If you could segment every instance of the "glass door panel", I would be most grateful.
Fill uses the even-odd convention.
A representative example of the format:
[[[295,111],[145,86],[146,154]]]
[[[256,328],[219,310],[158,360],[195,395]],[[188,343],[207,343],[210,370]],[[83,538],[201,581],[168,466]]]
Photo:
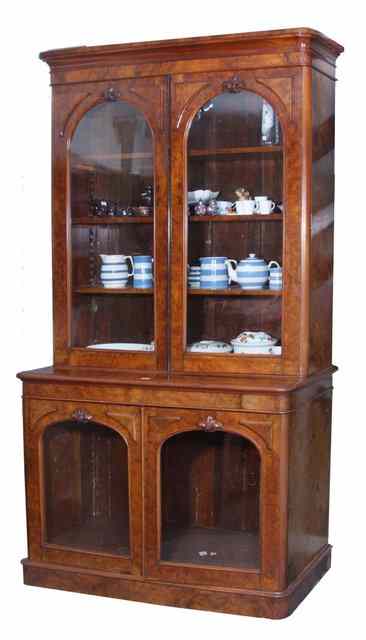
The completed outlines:
[[[227,344],[215,347],[243,355],[280,355],[282,326],[283,206],[283,160],[281,127],[276,114],[269,104],[253,92],[243,91],[239,93],[222,93],[208,102],[196,113],[189,130],[187,158],[188,203],[187,290],[187,350],[206,352],[215,348],[211,341],[221,341]],[[240,334],[244,334],[238,344],[231,344]]]
[[[128,452],[126,443],[121,436],[111,429],[94,423],[82,424],[70,421],[53,425],[47,428],[43,437],[43,468],[45,499],[45,542],[52,544],[81,550],[110,553],[123,556],[130,556],[128,464]]]
[[[223,432],[210,433],[191,431],[172,436],[163,445],[161,455],[161,509],[162,515],[161,560],[171,563],[185,563],[209,566],[219,566],[246,569],[258,569],[260,564],[259,527],[260,465],[259,453],[253,444],[241,436]]]
[[[77,127],[72,140],[70,152],[71,180],[72,267],[73,291],[71,333],[72,346],[107,349],[146,351],[154,351],[154,173],[152,132],[142,112],[121,99],[100,104],[88,111]]]

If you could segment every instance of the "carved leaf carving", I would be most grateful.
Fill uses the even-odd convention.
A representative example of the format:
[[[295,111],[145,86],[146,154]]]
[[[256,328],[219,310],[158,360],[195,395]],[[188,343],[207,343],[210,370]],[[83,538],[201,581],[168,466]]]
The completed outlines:
[[[224,81],[222,85],[223,91],[231,93],[239,93],[245,89],[245,85],[244,81],[240,79],[240,77],[235,75],[229,80]]]
[[[79,408],[81,409],[77,409],[72,413],[71,418],[76,421],[79,422],[87,422],[91,420],[92,420],[92,415],[88,412],[86,410]]]
[[[198,423],[198,426],[206,432],[212,432],[223,429],[223,424],[220,422],[216,420],[211,416],[207,416],[207,418],[203,420]]]
[[[115,89],[116,88],[111,87],[102,93],[105,100],[110,101],[114,101],[118,100],[120,96],[120,92]]]

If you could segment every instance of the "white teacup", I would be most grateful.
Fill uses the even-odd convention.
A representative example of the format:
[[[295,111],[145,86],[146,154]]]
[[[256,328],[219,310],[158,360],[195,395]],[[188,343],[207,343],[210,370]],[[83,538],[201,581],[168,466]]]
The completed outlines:
[[[255,210],[256,204],[255,200],[253,200],[247,199],[249,200],[244,200],[236,201],[236,210],[237,214],[242,215],[248,215],[253,214]]]
[[[271,213],[275,207],[275,203],[266,196],[255,196],[255,209],[258,213],[262,214],[267,215]]]
[[[275,203],[273,201],[269,200],[265,200],[260,203],[259,208],[259,213],[265,215],[267,215],[271,213],[275,207]]]
[[[226,201],[222,201],[218,200],[217,203],[217,207],[219,215],[224,215],[228,213],[231,213],[232,202]]]

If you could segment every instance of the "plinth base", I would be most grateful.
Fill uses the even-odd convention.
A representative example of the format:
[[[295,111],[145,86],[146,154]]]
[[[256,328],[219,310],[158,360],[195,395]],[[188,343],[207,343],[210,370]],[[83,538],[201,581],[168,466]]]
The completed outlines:
[[[202,587],[195,585],[183,585],[153,580],[144,578],[63,566],[32,561],[28,559],[23,560],[24,584],[76,592],[172,606],[275,619],[284,618],[291,614],[328,570],[331,563],[331,546],[327,545],[283,592],[269,592],[256,590],[226,589],[219,587]]]

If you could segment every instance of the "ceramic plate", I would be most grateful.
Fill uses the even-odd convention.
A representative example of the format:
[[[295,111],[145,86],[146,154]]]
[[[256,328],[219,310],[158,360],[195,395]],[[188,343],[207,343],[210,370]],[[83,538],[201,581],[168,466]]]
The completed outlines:
[[[89,345],[87,348],[92,349],[108,350],[135,351],[147,351],[149,352],[154,351],[154,345],[146,343],[106,343],[102,344]]]

